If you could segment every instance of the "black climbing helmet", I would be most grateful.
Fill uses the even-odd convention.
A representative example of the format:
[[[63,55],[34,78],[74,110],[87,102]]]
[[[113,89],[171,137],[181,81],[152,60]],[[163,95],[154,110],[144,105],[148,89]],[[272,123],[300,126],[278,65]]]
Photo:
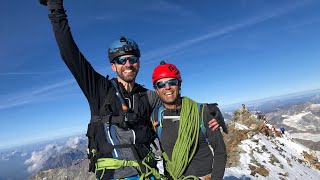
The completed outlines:
[[[121,36],[120,39],[113,42],[108,50],[108,55],[110,63],[113,63],[115,58],[125,55],[134,55],[140,58],[140,51],[137,43],[134,41],[125,37]]]

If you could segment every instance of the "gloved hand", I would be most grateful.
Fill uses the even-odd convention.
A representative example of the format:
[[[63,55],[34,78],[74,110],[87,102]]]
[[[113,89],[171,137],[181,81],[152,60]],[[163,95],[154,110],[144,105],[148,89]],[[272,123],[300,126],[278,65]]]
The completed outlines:
[[[56,10],[63,9],[63,0],[39,0],[40,4],[45,5],[43,6],[48,6],[48,9],[51,10]]]

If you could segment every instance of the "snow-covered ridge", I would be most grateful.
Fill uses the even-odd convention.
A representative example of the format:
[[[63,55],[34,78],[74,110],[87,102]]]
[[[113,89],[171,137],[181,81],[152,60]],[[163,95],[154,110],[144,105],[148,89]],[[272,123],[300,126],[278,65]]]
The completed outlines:
[[[241,148],[240,152],[240,162],[239,166],[226,168],[225,179],[232,177],[242,179],[271,179],[269,180],[278,179],[319,179],[320,175],[319,166],[318,168],[314,167],[315,158],[319,165],[319,152],[313,151],[289,138],[285,135],[282,137],[267,137],[259,133],[251,134],[249,138],[245,140],[243,140],[239,146]],[[243,129],[250,129],[243,124],[236,123],[235,127],[239,130],[239,127]],[[308,159],[308,157],[313,157],[313,160]]]

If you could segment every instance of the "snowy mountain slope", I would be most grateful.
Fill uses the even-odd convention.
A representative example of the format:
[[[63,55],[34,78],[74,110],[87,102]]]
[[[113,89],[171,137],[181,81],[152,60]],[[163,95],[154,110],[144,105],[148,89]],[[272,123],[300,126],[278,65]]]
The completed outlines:
[[[242,153],[240,155],[240,165],[236,167],[231,167],[227,169],[225,174],[226,178],[231,175],[235,177],[240,178],[246,177],[254,179],[320,179],[320,171],[311,166],[310,162],[306,161],[303,155],[303,152],[314,154],[310,149],[304,146],[290,140],[286,138],[280,138],[278,137],[272,140],[267,139],[263,135],[257,134],[250,138],[241,142],[240,148],[242,149]],[[258,170],[260,167],[260,171]]]
[[[234,154],[228,152],[228,162],[239,159],[237,163],[227,163],[231,165],[226,170],[224,179],[228,180],[233,179],[320,179],[320,151],[314,151],[290,138],[289,132],[282,136],[279,132],[277,135],[272,133],[267,137],[264,133],[257,130],[261,128],[261,126],[253,126],[255,122],[249,111],[237,111],[229,126],[229,130],[238,136],[242,135],[241,141],[237,142],[239,150],[237,149],[239,157],[234,157]],[[227,149],[231,148],[234,152],[234,147],[230,147],[230,144],[235,144],[227,138],[229,135],[225,138]],[[260,121],[256,120],[257,125]],[[267,126],[271,126],[268,123]]]

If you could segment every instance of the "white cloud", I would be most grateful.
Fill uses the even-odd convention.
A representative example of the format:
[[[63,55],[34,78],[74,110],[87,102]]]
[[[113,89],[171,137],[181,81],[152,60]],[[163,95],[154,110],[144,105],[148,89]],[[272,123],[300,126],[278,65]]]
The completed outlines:
[[[44,150],[37,152],[32,152],[31,158],[25,161],[25,164],[30,164],[30,165],[27,169],[28,172],[33,174],[39,171],[43,168],[44,163],[51,157],[57,156],[61,151],[62,149],[62,147],[55,144],[50,144],[46,146]]]
[[[83,137],[73,137],[75,138],[70,138],[66,143],[66,147],[69,147],[73,149],[79,148],[77,147],[82,144],[85,140]]]
[[[52,74],[59,73],[67,70],[55,70],[53,71],[46,71],[40,72],[42,71],[34,72],[24,72],[20,71],[19,73],[19,71],[7,72],[2,72],[1,71],[0,76],[18,76],[33,75],[37,75]]]
[[[28,172],[33,174],[39,172],[43,168],[46,163],[49,163],[46,161],[50,158],[56,157],[67,151],[68,148],[76,149],[77,148],[81,148],[78,146],[85,145],[86,139],[85,141],[85,137],[80,137],[76,136],[78,137],[73,137],[68,139],[65,145],[59,146],[56,144],[48,144],[43,150],[36,152],[37,151],[32,152],[31,157],[25,161],[25,164],[30,165],[27,169]]]

